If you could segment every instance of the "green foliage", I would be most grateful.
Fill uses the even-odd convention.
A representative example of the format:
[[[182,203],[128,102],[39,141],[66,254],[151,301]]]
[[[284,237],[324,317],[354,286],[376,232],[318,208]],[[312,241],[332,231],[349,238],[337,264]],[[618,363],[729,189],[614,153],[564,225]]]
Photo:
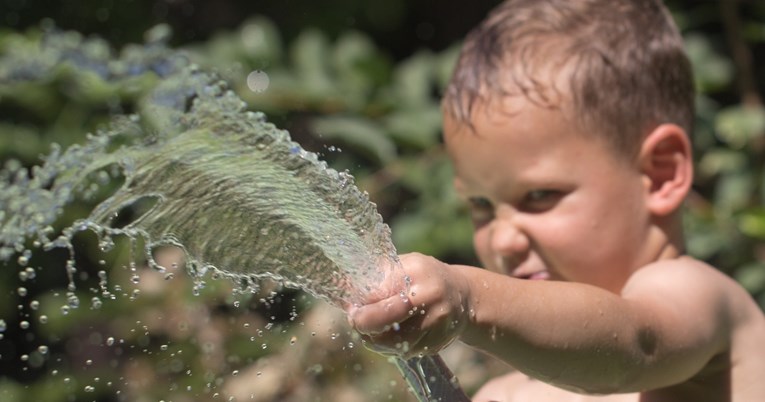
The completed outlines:
[[[694,141],[697,164],[695,190],[688,202],[687,225],[687,245],[690,253],[707,261],[733,276],[749,290],[765,309],[765,268],[762,243],[765,225],[765,216],[762,212],[765,205],[765,111],[762,102],[761,87],[756,87],[756,80],[752,80],[749,87],[742,86],[746,79],[735,74],[748,71],[755,77],[763,77],[764,66],[753,64],[741,64],[722,52],[726,49],[720,45],[721,38],[695,27],[686,27],[686,48],[693,64],[696,82],[699,93],[697,101],[697,126]],[[746,27],[728,26],[727,41],[738,36],[730,30],[739,29],[748,42],[735,43],[731,46],[740,46],[738,51],[753,54],[755,47],[763,44],[762,25],[748,20]],[[689,9],[689,15],[710,16],[718,12],[716,3],[703,3]],[[680,21],[690,21],[681,16]]]
[[[57,373],[36,371],[39,379],[16,372],[13,379],[0,376],[0,400],[106,400],[118,390],[130,400],[208,400],[238,378],[261,379],[259,374],[244,375],[245,370],[263,371],[270,380],[259,382],[264,400],[306,400],[309,396],[338,401],[349,392],[362,400],[406,400],[406,391],[386,384],[398,378],[392,367],[359,346],[348,356],[348,343],[360,344],[344,327],[344,318],[322,310],[306,296],[277,290],[279,300],[261,304],[273,294],[243,295],[236,305],[229,286],[212,280],[194,297],[191,283],[180,274],[139,271],[140,281],[133,284],[127,258],[131,251],[120,245],[104,256],[88,239],[82,239],[84,273],[77,291],[83,301],[100,295],[98,271],[110,266],[110,281],[125,290],[111,299],[102,297],[102,307],[82,306],[63,317],[66,281],[60,255],[41,256],[29,265],[42,268],[36,279],[22,283],[31,295],[19,296],[17,275],[22,268],[12,263],[0,272],[0,317],[11,323],[28,318],[33,324],[33,338],[2,352],[2,359],[43,359],[42,367],[53,366],[56,358],[69,362],[56,366]],[[389,223],[399,252],[420,251],[448,261],[475,263],[471,245],[471,229],[464,207],[452,189],[451,168],[440,140],[441,124],[439,98],[455,61],[458,45],[440,52],[423,50],[402,61],[394,61],[363,32],[349,31],[332,38],[318,30],[306,30],[287,43],[270,20],[254,16],[239,27],[183,49],[203,68],[217,71],[254,110],[262,110],[306,147],[320,152],[333,168],[350,170]],[[678,12],[699,91],[694,145],[697,165],[695,189],[687,204],[687,245],[690,253],[715,265],[736,279],[765,307],[765,115],[758,87],[745,94],[736,85],[738,66],[712,32],[686,24],[699,15],[716,16],[705,2],[699,9]],[[16,158],[26,165],[37,163],[53,142],[66,146],[80,142],[112,113],[136,110],[135,100],[158,79],[147,73],[127,82],[110,84],[97,77],[63,69],[46,81],[0,92],[0,110],[5,117],[0,122],[0,159]],[[0,32],[0,53],[24,51],[38,34],[21,35]],[[741,26],[749,47],[765,42],[765,28],[753,18]],[[248,87],[247,76],[255,70],[268,75],[267,89]],[[93,201],[81,200],[64,217],[69,222],[94,207]],[[277,374],[262,365],[269,359],[300,364]],[[295,310],[298,320],[271,320],[284,308]],[[29,352],[43,343],[51,346],[50,356]],[[465,388],[474,388],[484,379],[474,372]],[[751,64],[755,77],[765,77],[765,66]],[[103,355],[90,366],[83,363],[92,353]],[[309,321],[320,322],[321,333],[312,333]],[[86,51],[112,51],[103,43]],[[27,307],[33,298],[41,303],[39,311]],[[118,343],[107,347],[110,336]]]

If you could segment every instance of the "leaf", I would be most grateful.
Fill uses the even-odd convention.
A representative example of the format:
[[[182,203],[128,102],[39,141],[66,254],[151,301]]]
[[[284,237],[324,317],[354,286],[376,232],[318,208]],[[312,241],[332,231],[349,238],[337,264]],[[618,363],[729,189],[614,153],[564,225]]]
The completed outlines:
[[[432,102],[433,62],[433,57],[430,52],[422,51],[401,63],[394,73],[394,86],[393,88],[396,100],[401,103],[401,106],[410,107],[427,105]]]
[[[746,289],[751,293],[757,293],[765,290],[765,265],[760,262],[756,262],[737,268],[735,275],[735,279]]]
[[[415,147],[419,149],[424,149],[438,143],[439,134],[442,126],[441,117],[441,110],[437,103],[429,106],[415,109],[399,109],[385,118],[385,124],[386,128],[394,139],[399,143]]]
[[[693,67],[696,85],[700,92],[711,92],[722,89],[728,86],[733,78],[733,67],[730,60],[715,52],[710,43],[708,38],[697,34],[692,34],[685,37],[685,49]]]
[[[269,19],[259,16],[247,20],[240,28],[238,33],[244,54],[247,58],[261,62],[270,62],[280,60],[281,56],[282,42],[279,32],[275,25]]]
[[[765,109],[761,106],[733,106],[723,110],[716,116],[715,126],[719,137],[735,149],[741,149],[745,147],[755,138],[761,137],[765,132]]]
[[[751,210],[740,215],[738,219],[738,226],[740,231],[750,237],[761,239],[765,239],[765,209],[759,208],[761,209]]]
[[[715,207],[720,209],[722,213],[731,213],[745,207],[749,202],[754,185],[753,178],[750,172],[737,172],[724,175],[719,179],[715,192],[714,203]]]
[[[333,80],[329,72],[327,61],[330,49],[328,40],[324,34],[317,30],[309,30],[302,33],[294,42],[291,49],[291,56],[296,74],[304,91],[309,95],[316,97],[335,95]]]
[[[703,154],[698,165],[698,170],[701,176],[710,177],[723,173],[729,173],[741,171],[747,166],[747,158],[742,152],[721,148],[715,148]]]
[[[358,32],[349,32],[339,38],[332,53],[331,65],[337,78],[337,84],[341,89],[347,103],[355,110],[359,110],[365,107],[375,86],[381,84],[388,74],[389,66],[380,53],[368,37]]]
[[[379,125],[374,124],[367,120],[359,117],[351,116],[331,116],[329,117],[321,117],[314,120],[313,125],[313,129],[322,137],[326,139],[339,140],[348,145],[355,148],[372,157],[379,163],[388,163],[396,157],[396,149],[394,144]]]

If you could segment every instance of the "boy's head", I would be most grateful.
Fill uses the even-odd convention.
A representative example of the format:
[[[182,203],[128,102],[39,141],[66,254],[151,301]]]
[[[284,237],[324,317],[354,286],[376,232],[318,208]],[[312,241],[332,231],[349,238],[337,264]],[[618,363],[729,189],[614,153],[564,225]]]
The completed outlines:
[[[686,133],[691,130],[693,95],[690,69],[678,34],[664,9],[650,0],[509,0],[496,9],[468,38],[444,101],[444,139],[455,170],[455,187],[468,201],[475,229],[473,238],[476,251],[485,268],[520,278],[576,281],[618,291],[633,271],[652,262],[682,253],[682,232],[678,212],[692,181],[690,146]]]
[[[470,125],[476,104],[508,96],[523,96],[537,104],[562,110],[583,133],[594,133],[626,156],[634,157],[645,134],[661,123],[674,123],[691,134],[694,115],[694,91],[691,67],[683,49],[683,43],[670,15],[658,0],[508,0],[497,7],[466,39],[453,76],[444,98],[444,112],[458,123]]]

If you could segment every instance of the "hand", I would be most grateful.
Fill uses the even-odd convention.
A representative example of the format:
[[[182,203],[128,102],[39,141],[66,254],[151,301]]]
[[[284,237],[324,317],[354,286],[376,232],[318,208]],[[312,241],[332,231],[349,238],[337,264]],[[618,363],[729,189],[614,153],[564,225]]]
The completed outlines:
[[[450,266],[433,258],[418,254],[401,255],[401,263],[410,285],[406,292],[401,291],[381,300],[358,307],[352,307],[349,312],[349,320],[352,326],[361,333],[369,348],[381,353],[402,355],[406,357],[422,354],[436,353],[458,337],[470,318],[470,289],[466,278],[458,267]]]

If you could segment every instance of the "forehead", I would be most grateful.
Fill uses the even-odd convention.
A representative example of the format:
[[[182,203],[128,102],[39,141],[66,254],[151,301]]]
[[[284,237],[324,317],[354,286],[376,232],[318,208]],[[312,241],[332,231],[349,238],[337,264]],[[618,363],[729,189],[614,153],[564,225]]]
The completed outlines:
[[[577,174],[596,174],[598,169],[608,169],[609,164],[616,163],[616,158],[602,140],[583,132],[558,108],[541,106],[522,97],[494,97],[492,101],[476,103],[469,124],[463,123],[448,115],[444,116],[444,136],[449,155],[454,165],[459,186],[484,187],[492,191],[504,186],[527,182],[544,183],[559,182]]]

